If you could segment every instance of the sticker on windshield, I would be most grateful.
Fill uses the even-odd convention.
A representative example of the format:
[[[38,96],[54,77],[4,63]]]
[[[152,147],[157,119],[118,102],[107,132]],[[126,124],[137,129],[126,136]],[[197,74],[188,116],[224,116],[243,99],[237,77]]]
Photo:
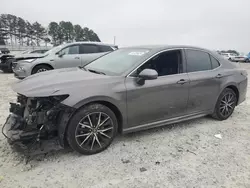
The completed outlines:
[[[131,52],[127,55],[140,56],[141,56],[147,53],[148,53],[148,51],[145,51],[141,52]]]

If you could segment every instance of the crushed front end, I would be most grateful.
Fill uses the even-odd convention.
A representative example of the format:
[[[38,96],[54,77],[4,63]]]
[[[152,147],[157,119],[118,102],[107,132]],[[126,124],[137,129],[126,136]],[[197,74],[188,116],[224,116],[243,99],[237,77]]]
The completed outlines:
[[[33,145],[38,143],[40,144],[44,141],[52,140],[58,138],[58,134],[60,127],[60,120],[63,116],[71,114],[72,110],[71,108],[60,103],[62,101],[68,97],[68,95],[64,95],[58,96],[29,98],[22,95],[18,95],[17,99],[17,103],[10,103],[10,114],[7,119],[3,127],[3,133],[8,140],[10,144],[25,146],[28,146],[24,149],[28,149]]]

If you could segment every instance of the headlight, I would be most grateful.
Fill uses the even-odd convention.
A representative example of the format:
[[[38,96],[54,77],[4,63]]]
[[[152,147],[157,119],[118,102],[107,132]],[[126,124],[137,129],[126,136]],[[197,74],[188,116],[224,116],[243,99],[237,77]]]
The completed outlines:
[[[37,59],[26,59],[22,61],[28,62],[32,62]]]
[[[58,95],[56,96],[51,96],[50,98],[55,100],[56,101],[61,102],[67,98],[68,98],[69,95]]]
[[[19,68],[18,66],[16,70],[19,71],[24,71],[24,69],[21,65]]]

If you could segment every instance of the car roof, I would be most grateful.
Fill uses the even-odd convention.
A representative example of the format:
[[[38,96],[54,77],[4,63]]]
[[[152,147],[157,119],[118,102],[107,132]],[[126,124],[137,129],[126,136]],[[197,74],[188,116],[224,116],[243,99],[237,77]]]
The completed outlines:
[[[66,43],[66,45],[79,44],[94,44],[99,45],[112,46],[116,46],[118,45],[104,43],[100,42],[94,42],[84,41],[80,41],[78,42]]]
[[[172,49],[179,48],[190,48],[200,50],[210,51],[204,48],[194,46],[184,45],[139,45],[141,46],[137,46],[125,47],[126,48],[142,48],[154,50]]]
[[[203,51],[209,52],[213,54],[214,54],[216,53],[212,51],[207,49],[195,46],[187,45],[139,45],[141,46],[137,46],[125,47],[123,48],[132,48],[130,49],[137,48],[146,49],[156,52],[164,50],[173,49],[191,49]]]

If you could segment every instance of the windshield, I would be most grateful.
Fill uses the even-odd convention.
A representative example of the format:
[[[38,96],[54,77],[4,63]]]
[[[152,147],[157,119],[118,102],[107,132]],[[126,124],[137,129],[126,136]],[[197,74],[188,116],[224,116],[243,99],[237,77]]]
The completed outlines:
[[[149,49],[133,49],[129,48],[131,49],[120,49],[110,53],[96,60],[89,64],[84,67],[85,68],[89,70],[101,72],[108,75],[112,75],[117,76],[121,75],[132,67],[137,64],[140,59],[146,55],[149,51]]]
[[[66,46],[64,44],[62,45],[60,45],[53,48],[48,51],[44,54],[46,56],[50,54],[53,54],[57,52],[64,46]]]

